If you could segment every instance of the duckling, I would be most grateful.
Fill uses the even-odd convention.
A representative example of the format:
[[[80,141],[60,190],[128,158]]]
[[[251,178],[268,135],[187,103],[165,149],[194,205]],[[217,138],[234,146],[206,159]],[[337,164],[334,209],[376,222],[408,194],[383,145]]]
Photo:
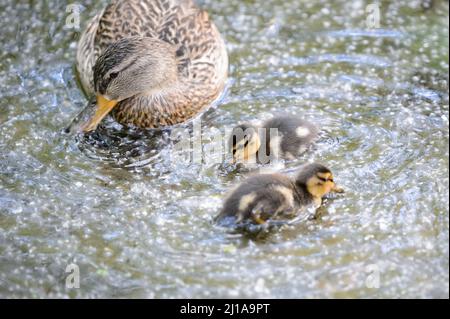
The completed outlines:
[[[271,220],[287,219],[297,216],[300,210],[312,204],[318,209],[322,204],[322,198],[330,192],[342,193],[343,189],[337,186],[333,179],[333,175],[330,169],[320,164],[313,163],[303,166],[294,180],[282,174],[261,174],[250,177],[238,186],[225,200],[222,210],[214,220],[220,223],[232,221],[236,224],[247,222],[254,224],[264,224]]]
[[[95,110],[90,103],[70,127],[70,131],[93,131],[106,115],[111,114],[119,123],[144,128],[162,128],[185,122],[201,112],[219,97],[224,88],[228,70],[228,57],[224,42],[218,30],[205,11],[199,9],[192,0],[115,0],[92,20],[82,34],[77,49],[76,64],[82,86],[86,94],[96,99]]]
[[[245,163],[252,159],[256,159],[258,163],[266,164],[273,160],[281,158],[288,160],[293,160],[305,152],[308,148],[318,137],[319,130],[314,124],[295,116],[276,116],[263,123],[261,127],[256,127],[249,124],[242,124],[233,128],[229,141],[229,148],[233,154],[233,163],[241,162]]]

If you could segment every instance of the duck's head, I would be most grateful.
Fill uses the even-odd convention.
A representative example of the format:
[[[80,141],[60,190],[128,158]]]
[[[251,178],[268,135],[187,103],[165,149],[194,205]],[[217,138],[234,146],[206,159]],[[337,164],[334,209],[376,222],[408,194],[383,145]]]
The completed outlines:
[[[229,140],[229,148],[232,153],[233,157],[233,163],[248,162],[251,157],[256,155],[261,145],[261,142],[257,128],[249,124],[242,124],[235,127],[232,131]]]
[[[82,127],[83,132],[95,130],[100,121],[120,102],[131,97],[138,96],[142,94],[148,94],[154,91],[160,91],[172,84],[177,80],[177,72],[176,53],[173,46],[165,42],[151,38],[139,37],[132,37],[122,39],[112,44],[101,54],[93,68],[94,78],[94,87],[97,103],[97,107],[94,113]]]
[[[333,174],[330,169],[320,164],[313,163],[304,165],[301,170],[297,176],[295,180],[296,186],[307,191],[313,198],[320,199],[331,192],[343,193],[343,189],[337,186],[334,180]]]

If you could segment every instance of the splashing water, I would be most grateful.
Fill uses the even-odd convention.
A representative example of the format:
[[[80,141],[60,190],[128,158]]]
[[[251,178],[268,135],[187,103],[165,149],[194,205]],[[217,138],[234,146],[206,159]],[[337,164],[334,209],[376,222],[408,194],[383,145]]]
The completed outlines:
[[[396,1],[382,4],[379,29],[367,29],[366,1],[296,1],[292,0],[246,1],[198,1],[210,13],[227,42],[231,63],[229,90],[219,104],[202,116],[204,131],[229,129],[239,122],[265,119],[276,113],[302,114],[322,127],[326,135],[314,149],[288,165],[288,172],[307,160],[325,162],[348,191],[345,196],[329,201],[318,219],[283,227],[264,240],[255,240],[212,224],[227,190],[245,177],[243,173],[230,173],[213,164],[185,164],[169,160],[174,149],[165,132],[142,131],[122,127],[109,118],[94,134],[78,138],[63,132],[86,101],[76,81],[74,67],[76,43],[81,30],[67,27],[67,1],[15,2],[0,0],[0,176],[0,297],[143,297],[147,298],[198,297],[302,298],[307,297],[449,297],[449,216],[448,11],[448,1]],[[77,264],[80,270],[80,289],[71,289],[66,286],[68,264]],[[87,1],[81,15],[81,28],[107,1]],[[379,280],[374,286],[369,279],[375,274]],[[213,142],[205,139],[205,149]]]

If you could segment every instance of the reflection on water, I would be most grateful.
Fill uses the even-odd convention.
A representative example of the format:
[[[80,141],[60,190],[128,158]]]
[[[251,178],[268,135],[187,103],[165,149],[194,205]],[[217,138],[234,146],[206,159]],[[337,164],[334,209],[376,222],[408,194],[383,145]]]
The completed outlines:
[[[108,119],[94,134],[75,137],[63,131],[87,101],[77,85],[73,67],[78,30],[64,28],[68,1],[14,2],[0,0],[0,97],[0,297],[8,297],[354,297],[448,297],[449,238],[448,165],[449,148],[448,97],[448,1],[404,1],[382,2],[380,29],[366,30],[365,1],[199,1],[212,15],[226,39],[231,61],[229,90],[218,105],[201,116],[204,132],[229,130],[238,122],[262,120],[279,113],[301,114],[321,127],[324,135],[314,150],[287,164],[285,172],[293,174],[302,162],[316,160],[327,164],[347,191],[344,197],[330,199],[317,218],[286,225],[257,240],[212,224],[227,190],[246,175],[225,165],[184,163],[171,160],[174,151],[169,132],[153,132],[125,128]],[[73,262],[80,266],[81,288],[73,291],[65,287],[66,267]],[[86,1],[82,25],[107,2]],[[375,271],[380,277],[380,288],[373,288],[366,279]],[[208,148],[213,141],[205,137],[203,147]]]

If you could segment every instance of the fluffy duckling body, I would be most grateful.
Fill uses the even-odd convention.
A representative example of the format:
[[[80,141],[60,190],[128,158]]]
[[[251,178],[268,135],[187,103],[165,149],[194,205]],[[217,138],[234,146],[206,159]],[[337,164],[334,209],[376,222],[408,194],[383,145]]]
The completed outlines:
[[[334,182],[332,172],[326,167],[320,164],[306,164],[300,171],[295,179],[279,174],[270,174],[256,175],[249,178],[239,185],[226,199],[220,214],[216,217],[216,221],[220,222],[232,220],[236,225],[245,222],[250,222],[256,224],[264,224],[269,220],[275,220],[291,218],[296,216],[301,209],[312,204],[317,208],[321,206],[323,197],[330,192],[344,192]]]
[[[233,162],[241,162],[245,163],[252,159],[256,159],[257,162],[266,164],[273,160],[282,159],[293,160],[305,152],[318,137],[319,130],[314,124],[296,116],[277,116],[263,123],[262,127],[256,127],[249,124],[242,124],[234,128],[229,139],[229,147],[233,154]]]
[[[178,124],[190,119],[203,110],[219,97],[225,85],[228,68],[228,58],[224,42],[219,32],[205,11],[199,9],[192,0],[115,0],[93,19],[81,35],[77,52],[77,68],[84,91],[97,100],[95,111],[90,105],[84,110],[87,115],[78,116],[84,123],[73,123],[71,130],[88,132],[94,130],[107,114],[111,114],[119,123],[144,128],[160,128]]]

